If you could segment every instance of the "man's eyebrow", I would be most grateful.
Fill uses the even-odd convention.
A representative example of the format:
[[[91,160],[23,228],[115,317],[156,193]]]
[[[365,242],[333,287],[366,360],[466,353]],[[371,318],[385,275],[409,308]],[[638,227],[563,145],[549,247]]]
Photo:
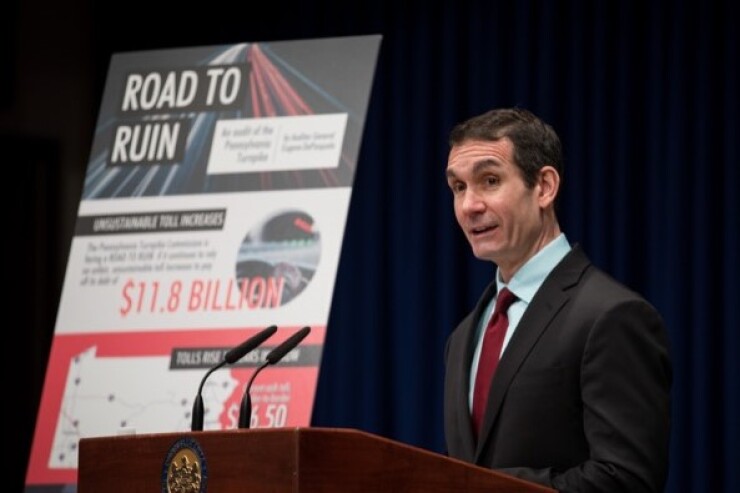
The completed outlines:
[[[473,168],[473,173],[477,174],[489,168],[495,167],[500,168],[502,167],[502,163],[495,159],[487,158],[476,162]]]
[[[474,164],[473,169],[473,174],[477,174],[482,172],[489,168],[501,168],[502,164],[498,160],[487,158],[479,161]],[[447,168],[445,172],[447,179],[452,179],[457,178],[457,175],[453,169]]]

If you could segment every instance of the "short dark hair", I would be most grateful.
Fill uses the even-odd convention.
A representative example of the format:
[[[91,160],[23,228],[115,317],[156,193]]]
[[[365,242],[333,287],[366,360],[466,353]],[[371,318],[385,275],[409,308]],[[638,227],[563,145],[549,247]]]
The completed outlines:
[[[529,188],[534,187],[539,170],[546,165],[554,167],[562,179],[564,168],[561,142],[553,128],[528,110],[517,108],[494,109],[458,124],[450,132],[449,143],[451,148],[468,140],[498,141],[503,138],[509,138],[513,144],[513,154],[514,164],[520,168],[524,180]]]

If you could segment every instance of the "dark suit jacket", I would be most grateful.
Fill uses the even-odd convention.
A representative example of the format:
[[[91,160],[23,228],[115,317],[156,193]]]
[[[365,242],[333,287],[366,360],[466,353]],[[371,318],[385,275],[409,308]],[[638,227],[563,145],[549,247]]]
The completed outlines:
[[[476,325],[486,305],[495,293],[495,282],[488,287],[475,308],[449,336],[445,354],[445,435],[450,456],[569,492],[656,492],[664,489],[668,465],[671,371],[666,330],[659,314],[649,303],[592,265],[579,246],[575,246],[548,276],[532,300],[502,356],[491,387],[488,405],[477,444],[472,432],[468,402],[470,368],[475,344],[474,337]]]

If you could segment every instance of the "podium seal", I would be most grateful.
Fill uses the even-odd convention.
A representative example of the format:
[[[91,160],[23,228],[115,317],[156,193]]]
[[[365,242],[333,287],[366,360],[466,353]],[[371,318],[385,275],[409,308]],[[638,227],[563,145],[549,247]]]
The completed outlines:
[[[191,438],[183,438],[176,441],[170,448],[162,467],[161,482],[161,493],[205,493],[207,480],[207,467],[205,457],[198,443]]]

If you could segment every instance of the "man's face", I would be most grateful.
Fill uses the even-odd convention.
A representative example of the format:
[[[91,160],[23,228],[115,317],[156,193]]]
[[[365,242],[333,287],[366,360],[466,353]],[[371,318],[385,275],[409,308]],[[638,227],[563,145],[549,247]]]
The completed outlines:
[[[511,275],[539,250],[544,227],[542,212],[538,198],[540,185],[536,184],[534,188],[527,188],[520,171],[513,161],[513,143],[507,137],[496,141],[469,140],[452,148],[449,155],[447,169],[448,184],[453,193],[456,218],[468,240],[476,257],[493,262]]]

